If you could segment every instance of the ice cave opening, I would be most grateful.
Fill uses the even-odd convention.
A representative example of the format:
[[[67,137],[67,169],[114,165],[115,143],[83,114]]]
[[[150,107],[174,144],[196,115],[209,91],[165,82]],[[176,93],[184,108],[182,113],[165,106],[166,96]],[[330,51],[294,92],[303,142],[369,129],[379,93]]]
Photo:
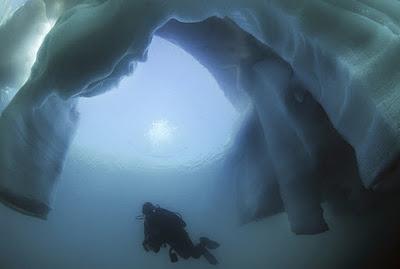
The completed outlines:
[[[89,98],[80,98],[79,103],[80,123],[73,144],[79,150],[81,155],[88,155],[98,160],[102,159],[127,167],[133,167],[146,169],[169,168],[176,168],[181,169],[199,167],[222,157],[233,141],[234,134],[240,122],[240,114],[226,98],[213,76],[189,54],[175,45],[159,37],[155,37],[150,46],[147,61],[138,65],[134,73],[124,78],[117,87],[104,94]]]
[[[234,210],[226,205],[229,194],[222,197],[221,193],[229,193],[217,167],[223,163],[218,161],[230,148],[232,141],[241,122],[241,115],[226,98],[212,75],[190,55],[168,41],[155,37],[149,49],[148,60],[138,65],[133,75],[124,78],[117,87],[99,96],[79,99],[78,109],[80,116],[79,125],[66,158],[57,188],[54,209],[45,221],[20,214],[5,207],[0,208],[1,215],[6,216],[0,227],[11,232],[4,236],[5,241],[35,242],[35,251],[29,243],[9,246],[0,256],[7,263],[14,263],[9,258],[16,252],[29,253],[16,265],[22,268],[41,266],[45,269],[49,259],[56,263],[60,260],[70,259],[69,265],[75,268],[88,265],[98,268],[124,268],[129,264],[144,266],[149,263],[155,268],[165,267],[162,259],[155,259],[141,254],[142,223],[135,220],[144,201],[150,201],[181,213],[189,225],[191,234],[197,238],[206,231],[208,236],[228,241],[237,224]],[[183,264],[192,268],[204,268],[204,264],[188,261]],[[223,215],[218,211],[224,207]],[[48,256],[56,250],[57,254]],[[226,188],[221,192],[221,185]]]
[[[166,5],[158,6],[157,1],[39,0],[0,0],[0,91],[0,172],[1,223],[0,267],[9,268],[177,268],[166,264],[166,252],[158,259],[144,253],[141,245],[143,224],[135,218],[146,200],[183,214],[194,239],[206,234],[222,243],[219,254],[225,268],[382,268],[382,261],[398,260],[399,164],[399,56],[399,1],[368,1],[287,0],[281,1],[163,1]],[[180,268],[207,268],[201,263],[185,261]],[[147,62],[138,65],[134,75],[120,80],[130,72],[131,61]],[[154,38],[146,61],[147,44],[155,34]],[[42,45],[32,70],[33,61],[43,40]],[[120,86],[109,88],[119,80]],[[247,97],[254,105],[249,109]]]

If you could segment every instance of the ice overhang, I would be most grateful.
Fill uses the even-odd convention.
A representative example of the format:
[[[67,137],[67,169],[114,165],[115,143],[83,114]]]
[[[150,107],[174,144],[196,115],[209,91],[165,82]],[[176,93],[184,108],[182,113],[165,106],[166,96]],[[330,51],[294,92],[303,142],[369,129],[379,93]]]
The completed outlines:
[[[211,3],[200,1],[190,5],[177,0],[164,4],[157,0],[144,4],[140,1],[90,1],[65,11],[47,36],[40,50],[29,79],[0,117],[0,170],[1,174],[0,185],[3,201],[21,207],[15,200],[34,200],[51,208],[53,186],[62,170],[63,161],[76,128],[77,118],[75,101],[78,96],[93,96],[107,91],[125,75],[133,71],[132,61],[145,61],[148,44],[155,33],[177,44],[189,52],[211,71],[232,103],[240,107],[242,99],[249,98],[255,106],[249,114],[249,126],[238,139],[243,146],[238,156],[246,156],[245,160],[233,157],[231,162],[249,163],[257,173],[243,174],[244,168],[239,171],[238,178],[255,190],[260,198],[252,202],[244,201],[245,218],[252,219],[269,215],[283,209],[287,212],[294,232],[309,234],[322,232],[327,229],[320,204],[324,200],[323,189],[332,184],[355,190],[359,180],[369,189],[392,191],[398,188],[399,167],[397,163],[400,146],[398,120],[399,110],[397,90],[400,42],[398,36],[400,7],[398,2],[293,0],[249,1],[218,1]],[[333,172],[339,169],[350,173],[352,179],[349,183],[338,179],[344,176]],[[22,208],[26,213],[46,217],[41,209]],[[269,209],[268,197],[274,197],[276,205]],[[226,19],[214,18],[203,20],[215,15]],[[329,178],[327,186],[326,175],[337,175]],[[6,23],[1,26],[3,31],[7,30]],[[169,21],[175,18],[181,21]]]

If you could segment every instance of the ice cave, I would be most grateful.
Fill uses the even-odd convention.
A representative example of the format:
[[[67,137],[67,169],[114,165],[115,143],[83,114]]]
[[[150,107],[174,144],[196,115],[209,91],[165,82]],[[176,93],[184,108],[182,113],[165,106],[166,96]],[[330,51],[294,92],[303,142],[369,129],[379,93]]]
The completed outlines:
[[[217,239],[221,245],[215,252],[220,262],[218,267],[231,269],[254,268],[308,268],[400,268],[400,197],[400,88],[400,0],[26,0],[0,0],[0,230],[0,267],[8,269],[209,268],[214,266],[198,260],[185,260],[170,264],[166,250],[156,255],[142,250],[143,224],[137,219],[143,203],[150,200],[180,213],[185,219],[189,233],[197,238],[207,235]]]

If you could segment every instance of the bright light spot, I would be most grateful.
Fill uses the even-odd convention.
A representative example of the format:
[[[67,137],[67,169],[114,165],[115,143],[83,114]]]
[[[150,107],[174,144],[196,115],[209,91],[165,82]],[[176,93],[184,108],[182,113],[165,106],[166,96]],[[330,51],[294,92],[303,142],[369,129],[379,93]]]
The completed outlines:
[[[147,135],[153,147],[157,148],[163,144],[167,144],[172,142],[174,132],[175,132],[176,128],[172,127],[168,120],[158,120],[153,122],[150,129],[149,130]]]
[[[108,164],[114,163],[120,167],[137,167],[155,169],[162,167],[199,167],[222,156],[230,144],[226,141],[231,137],[238,114],[226,98],[212,75],[191,56],[171,43],[160,38],[155,37],[149,49],[149,57],[146,63],[138,65],[134,74],[123,79],[119,86],[106,93],[96,97],[80,99],[80,124],[74,142],[79,155]]]
[[[47,35],[51,30],[55,24],[55,20],[51,20],[44,23],[39,27],[36,29],[36,33],[35,37],[30,43],[30,49],[28,50],[26,55],[24,59],[25,61],[26,74],[26,78],[23,80],[25,81],[27,80],[29,76],[29,72],[34,64],[36,60],[38,52],[44,40]]]
[[[42,24],[41,27],[37,28],[37,34],[35,37],[35,39],[31,41],[31,48],[29,52],[28,53],[27,65],[31,67],[36,59],[39,49],[45,38],[55,24],[55,23],[56,22],[54,20],[48,21],[47,22]]]

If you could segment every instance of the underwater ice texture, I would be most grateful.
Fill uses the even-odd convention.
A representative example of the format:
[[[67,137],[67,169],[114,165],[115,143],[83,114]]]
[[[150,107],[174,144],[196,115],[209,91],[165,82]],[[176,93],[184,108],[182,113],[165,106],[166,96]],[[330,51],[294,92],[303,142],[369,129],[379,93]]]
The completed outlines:
[[[241,100],[249,97],[255,109],[249,112],[249,122],[242,127],[252,134],[239,136],[228,169],[234,171],[245,221],[270,215],[284,208],[288,214],[292,229],[297,234],[319,233],[328,230],[319,204],[325,199],[327,186],[342,186],[355,194],[360,190],[357,181],[359,175],[364,187],[379,191],[394,191],[398,187],[399,125],[398,83],[400,2],[396,1],[350,0],[333,1],[313,0],[268,0],[170,1],[154,0],[140,1],[118,0],[66,1],[46,1],[32,0],[12,15],[0,28],[1,47],[0,80],[2,91],[11,88],[20,90],[9,104],[2,96],[3,107],[7,105],[0,119],[0,194],[3,202],[25,213],[45,218],[50,208],[54,186],[62,170],[63,161],[77,125],[75,102],[78,97],[98,95],[113,88],[122,77],[134,71],[134,62],[145,61],[147,48],[153,35],[161,28],[159,34],[181,46],[200,60],[217,79],[226,95],[238,109],[244,109]],[[46,28],[58,19],[44,40],[30,74],[23,56],[33,52],[29,47],[42,37],[34,25],[41,24]],[[215,35],[203,34],[210,21],[200,22],[214,15],[224,19],[214,19],[211,23],[220,26],[225,34]],[[354,182],[345,181],[343,174],[332,172],[340,170],[352,175]],[[272,198],[276,206],[269,208]],[[251,194],[258,190],[257,199]],[[15,41],[21,46],[11,46]],[[182,25],[189,22],[198,24]]]

